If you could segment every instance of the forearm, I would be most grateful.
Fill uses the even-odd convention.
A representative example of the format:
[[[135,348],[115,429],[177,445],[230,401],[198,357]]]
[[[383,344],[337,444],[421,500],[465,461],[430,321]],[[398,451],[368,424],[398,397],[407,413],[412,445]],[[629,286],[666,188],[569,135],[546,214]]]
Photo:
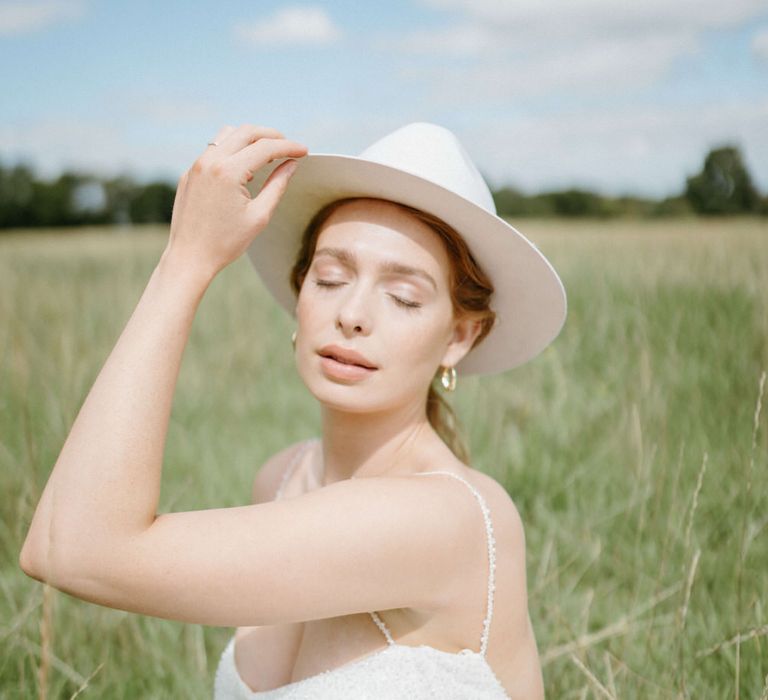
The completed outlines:
[[[46,579],[62,576],[62,561],[80,571],[97,565],[103,555],[120,547],[127,539],[147,529],[155,519],[159,498],[164,447],[177,377],[195,313],[212,276],[169,255],[166,250],[156,266],[137,305],[84,402],[52,470],[30,526],[22,558]]]

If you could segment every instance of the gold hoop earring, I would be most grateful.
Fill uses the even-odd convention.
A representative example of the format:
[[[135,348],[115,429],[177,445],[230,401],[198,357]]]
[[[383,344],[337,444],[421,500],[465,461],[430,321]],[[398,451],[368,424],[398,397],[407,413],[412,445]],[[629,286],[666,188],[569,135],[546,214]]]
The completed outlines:
[[[456,371],[454,367],[444,367],[441,374],[441,381],[442,385],[446,391],[454,391],[456,386],[457,376]]]
[[[292,345],[295,351],[296,339],[297,335],[297,331],[295,329],[292,334],[291,339]]]

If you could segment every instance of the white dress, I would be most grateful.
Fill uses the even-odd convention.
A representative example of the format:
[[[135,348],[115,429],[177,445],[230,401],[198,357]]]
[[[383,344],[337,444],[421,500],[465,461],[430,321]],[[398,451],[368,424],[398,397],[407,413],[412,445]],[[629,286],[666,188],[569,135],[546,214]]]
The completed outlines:
[[[221,656],[214,680],[214,700],[404,700],[427,700],[509,700],[509,696],[486,659],[489,630],[493,609],[495,562],[495,545],[489,510],[481,494],[464,478],[450,472],[438,470],[418,473],[418,475],[446,474],[463,483],[471,490],[481,507],[486,527],[489,567],[487,608],[478,652],[465,648],[457,653],[448,652],[425,645],[413,646],[397,644],[376,612],[369,612],[388,643],[381,649],[343,665],[274,689],[256,692],[250,689],[238,674],[234,658],[235,635],[230,639]],[[308,440],[287,469],[274,498],[280,498],[285,483],[304,452],[315,440]]]

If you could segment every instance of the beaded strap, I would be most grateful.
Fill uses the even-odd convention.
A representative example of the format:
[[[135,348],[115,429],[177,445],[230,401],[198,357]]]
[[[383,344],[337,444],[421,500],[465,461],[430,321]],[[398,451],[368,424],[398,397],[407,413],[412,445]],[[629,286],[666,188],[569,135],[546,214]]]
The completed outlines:
[[[489,574],[487,600],[487,613],[483,625],[483,631],[481,637],[480,655],[485,656],[487,650],[489,633],[493,610],[493,602],[495,587],[495,570],[496,566],[495,555],[495,542],[489,510],[482,496],[472,484],[462,477],[451,472],[442,470],[434,470],[425,472],[417,472],[415,475],[446,474],[462,482],[471,490],[481,507],[485,523],[487,538],[489,569]]]
[[[487,649],[490,626],[493,610],[493,600],[495,588],[495,542],[489,510],[482,496],[466,479],[451,472],[443,470],[434,470],[425,472],[419,472],[415,475],[446,474],[461,481],[470,488],[481,507],[485,523],[488,547],[489,571],[489,577],[487,599],[487,613],[483,625],[483,631],[481,637],[480,654],[485,657]],[[376,612],[369,612],[374,621],[386,638],[390,645],[394,644],[394,640],[386,626]]]
[[[388,629],[385,624],[381,619],[376,612],[370,612],[370,614],[377,625],[384,635],[389,645],[394,645],[395,643]]]
[[[297,450],[295,455],[291,462],[290,462],[283,475],[280,483],[274,497],[274,500],[281,498],[283,489],[288,479],[293,472],[300,459],[309,447],[314,443],[316,439],[311,438],[306,440],[301,448]]]

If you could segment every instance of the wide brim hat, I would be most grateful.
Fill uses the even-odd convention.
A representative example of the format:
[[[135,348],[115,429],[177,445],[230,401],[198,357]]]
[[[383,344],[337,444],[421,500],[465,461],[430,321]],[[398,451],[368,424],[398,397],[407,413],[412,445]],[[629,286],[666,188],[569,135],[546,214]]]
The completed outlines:
[[[297,161],[298,165],[267,226],[256,236],[246,252],[265,285],[281,306],[295,318],[296,298],[289,281],[303,233],[315,213],[329,202],[346,197],[374,197],[405,204],[436,216],[454,228],[464,239],[473,257],[495,286],[490,305],[496,314],[496,323],[486,337],[456,365],[457,374],[494,374],[514,368],[534,358],[557,337],[565,321],[567,309],[565,289],[553,266],[530,240],[497,215],[491,192],[463,146],[449,129],[429,122],[414,122],[384,136],[356,156],[311,152]],[[278,159],[259,169],[247,186],[254,197],[273,170],[286,159]]]

